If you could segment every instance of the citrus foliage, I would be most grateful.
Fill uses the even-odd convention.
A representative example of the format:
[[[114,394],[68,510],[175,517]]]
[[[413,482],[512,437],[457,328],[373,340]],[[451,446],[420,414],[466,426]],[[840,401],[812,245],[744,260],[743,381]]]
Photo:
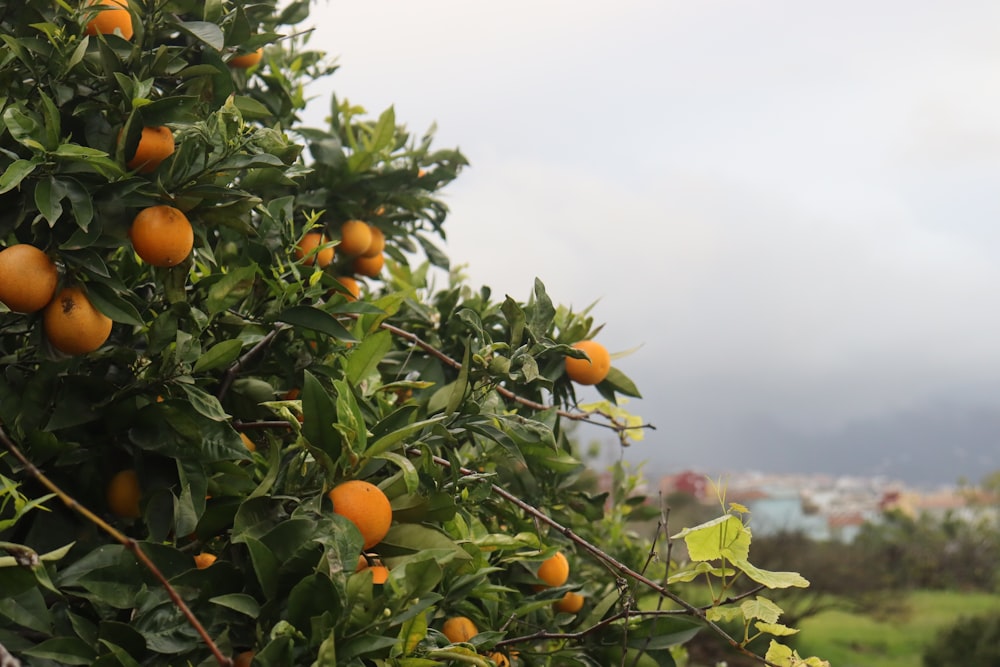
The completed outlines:
[[[387,110],[371,121],[360,107],[333,100],[328,128],[305,128],[299,120],[308,81],[333,71],[296,31],[308,15],[309,3],[137,0],[102,6],[46,0],[0,1],[0,239],[5,247],[32,246],[43,250],[58,268],[59,291],[42,314],[0,310],[0,435],[12,455],[0,459],[0,547],[12,555],[0,560],[0,645],[30,665],[212,664],[239,655],[240,664],[429,666],[443,664],[606,665],[626,655],[673,665],[673,649],[713,620],[664,588],[668,565],[655,562],[639,581],[651,546],[628,532],[624,522],[643,507],[616,475],[611,504],[574,452],[565,424],[591,421],[626,437],[642,426],[618,407],[618,398],[639,392],[618,368],[588,378],[607,401],[592,413],[579,411],[564,359],[587,359],[573,344],[598,335],[590,315],[555,306],[540,281],[525,303],[469,288],[456,273],[436,288],[431,267],[449,268],[439,245],[447,210],[436,194],[467,162],[456,150],[432,150],[430,135],[414,138]],[[765,585],[800,585],[791,575],[755,571],[747,559],[748,532],[707,574],[730,578],[733,566]],[[390,503],[389,515],[336,492],[354,479],[375,485]],[[631,614],[639,584],[667,597],[674,615]],[[81,512],[50,501],[28,461],[78,504]],[[760,604],[741,610],[773,634],[782,632]],[[462,616],[475,631],[451,637],[443,623]],[[208,635],[203,638],[171,592],[175,590]],[[42,275],[20,270],[18,281],[50,280],[44,261]],[[728,513],[719,524],[746,531],[740,519]],[[718,555],[703,543],[699,567]]]

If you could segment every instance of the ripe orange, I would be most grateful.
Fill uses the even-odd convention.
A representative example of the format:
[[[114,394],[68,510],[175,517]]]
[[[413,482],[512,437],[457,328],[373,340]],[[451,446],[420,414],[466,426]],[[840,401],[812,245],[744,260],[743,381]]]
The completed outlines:
[[[247,449],[251,452],[256,452],[256,445],[246,434],[241,432],[240,436],[243,442]]]
[[[233,660],[233,667],[250,667],[256,652],[250,650],[239,653]]]
[[[125,164],[130,169],[135,169],[140,173],[147,174],[152,172],[168,157],[174,153],[175,147],[174,138],[170,129],[165,126],[147,126],[142,129],[140,139],[133,156]]]
[[[537,577],[551,587],[561,586],[567,581],[569,574],[569,564],[565,555],[561,552],[556,552],[553,556],[542,562],[537,572]]]
[[[491,652],[486,655],[486,657],[493,661],[498,667],[510,667],[510,662],[506,655],[502,653],[498,652]]]
[[[210,553],[203,552],[194,556],[194,559],[197,569],[205,569],[212,565],[217,560],[216,556]]]
[[[264,48],[260,47],[253,52],[243,53],[235,55],[227,61],[227,65],[233,68],[246,69],[256,65],[261,61]]]
[[[308,266],[316,264],[321,268],[325,268],[333,261],[335,254],[335,250],[333,246],[327,247],[316,252],[317,248],[328,243],[328,240],[325,235],[319,232],[310,232],[305,234],[295,247],[295,258]]]
[[[139,504],[141,492],[136,471],[132,469],[125,469],[113,476],[106,490],[106,498],[109,509],[118,516],[126,518],[139,518],[141,514]]]
[[[359,554],[357,564],[355,572],[359,572],[369,567],[368,561],[364,554]]]
[[[143,209],[134,219],[129,234],[134,250],[145,262],[158,267],[167,267],[176,266],[190,255],[194,242],[194,233],[191,225],[183,212],[176,208],[165,205],[158,205]]]
[[[366,257],[373,257],[379,255],[384,251],[385,245],[385,235],[380,229],[372,225],[369,225],[371,236],[371,241],[367,250],[361,254]]]
[[[342,483],[333,488],[328,495],[333,504],[334,512],[350,520],[360,531],[364,540],[363,548],[368,549],[381,541],[388,532],[392,519],[392,508],[387,496],[376,485],[360,480],[351,480]]]
[[[43,251],[29,244],[17,244],[0,251],[0,301],[7,305],[12,311],[26,313],[41,310],[52,300],[58,281],[58,272],[55,264]]]
[[[385,264],[384,255],[380,254],[371,257],[363,256],[356,257],[352,264],[352,272],[372,278],[377,278]]]
[[[603,381],[610,370],[611,365],[610,354],[604,346],[594,340],[585,340],[572,345],[573,348],[586,352],[590,359],[578,359],[566,356],[565,362],[567,375],[574,382],[584,385],[596,385]]]
[[[468,618],[463,616],[449,617],[444,623],[442,627],[442,632],[449,641],[453,643],[467,642],[479,632],[477,626]]]
[[[387,581],[389,574],[389,569],[382,565],[374,565],[362,569],[362,571],[369,570],[372,574],[372,579],[374,584],[383,584]]]
[[[338,247],[345,255],[356,255],[367,254],[370,245],[372,241],[371,227],[365,222],[358,220],[349,220],[341,225],[341,241]]]
[[[46,336],[52,345],[61,352],[73,355],[91,352],[101,347],[110,335],[112,327],[112,320],[96,309],[88,299],[82,288],[71,285],[60,290],[45,308],[43,316],[43,325]]]
[[[574,614],[580,611],[584,604],[585,600],[584,596],[572,591],[567,591],[563,597],[555,603],[557,611]]]
[[[345,288],[348,293],[343,295],[348,301],[355,301],[360,298],[361,288],[357,280],[348,276],[340,276],[335,279]]]
[[[131,39],[134,33],[132,25],[131,15],[127,8],[128,6],[127,0],[106,0],[99,2],[92,0],[87,6],[94,6],[109,7],[96,13],[94,17],[85,25],[85,34],[92,36],[99,34],[112,34],[117,28],[120,32],[122,37],[127,40]]]

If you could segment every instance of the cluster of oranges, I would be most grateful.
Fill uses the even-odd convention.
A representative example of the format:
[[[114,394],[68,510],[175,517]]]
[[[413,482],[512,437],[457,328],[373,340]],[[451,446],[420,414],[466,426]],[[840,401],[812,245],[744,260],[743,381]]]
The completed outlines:
[[[43,326],[47,338],[55,349],[67,354],[83,354],[98,349],[110,335],[113,321],[93,306],[82,286],[68,285],[57,290],[59,283],[59,272],[55,263],[45,252],[29,244],[17,244],[0,251],[0,301],[14,312],[33,313],[43,310]]]
[[[349,268],[352,273],[371,278],[378,277],[384,266],[385,234],[377,227],[360,220],[348,220],[340,226],[340,241],[335,246],[324,231],[311,231],[306,233],[295,246],[294,253],[295,259],[308,266],[315,266],[324,269],[332,264],[338,251],[349,261]],[[355,300],[361,292],[356,280],[349,276],[342,276],[337,279]]]
[[[0,301],[14,312],[34,313],[44,309],[43,324],[46,337],[55,349],[70,355],[86,354],[100,348],[111,334],[112,320],[94,306],[84,288],[80,285],[68,284],[57,291],[60,280],[58,267],[49,255],[33,245],[23,243],[10,246],[0,252]],[[143,209],[134,219],[129,231],[129,237],[138,256],[146,262],[157,267],[175,266],[186,259],[193,249],[194,237],[193,228],[184,213],[172,206],[158,205]],[[128,167],[142,173],[150,173],[174,151],[173,135],[167,127],[144,127],[134,155],[127,162]],[[106,10],[99,13],[98,18],[115,12]]]
[[[88,0],[85,5],[94,8],[95,13],[85,26],[85,34],[92,36],[99,34],[107,35],[116,34],[126,40],[131,40],[134,35],[134,30],[128,0]],[[241,52],[234,55],[227,61],[227,65],[235,69],[247,69],[255,66],[261,61],[263,54],[262,47],[252,51]]]

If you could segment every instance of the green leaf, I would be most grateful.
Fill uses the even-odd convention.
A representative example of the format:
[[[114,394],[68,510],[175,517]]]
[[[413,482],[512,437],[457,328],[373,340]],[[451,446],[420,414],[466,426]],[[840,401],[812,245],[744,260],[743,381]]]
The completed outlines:
[[[256,263],[245,266],[239,266],[232,269],[210,287],[205,306],[211,315],[218,314],[235,305],[250,295],[257,275],[258,269]]]
[[[788,636],[796,634],[800,631],[799,630],[785,626],[781,624],[760,622],[755,623],[755,627],[758,631],[776,636]]]
[[[52,227],[62,214],[63,210],[60,202],[65,194],[64,189],[60,187],[55,178],[50,176],[45,178],[40,179],[36,184],[34,195],[35,204],[41,214]]]
[[[445,419],[447,415],[438,415],[428,419],[419,421],[405,426],[394,431],[387,433],[373,442],[364,453],[370,456],[376,457],[381,454],[394,448],[399,443],[404,441],[410,436],[420,431],[429,426],[439,422]]]
[[[336,430],[332,427],[332,423],[339,415],[335,408],[334,400],[314,375],[305,370],[302,394],[303,421],[302,432],[311,445],[324,452],[335,462],[340,458],[342,451],[342,442]]]
[[[45,131],[40,121],[33,115],[27,113],[19,107],[11,106],[6,109],[2,115],[5,124],[12,137],[19,143],[28,148],[38,151],[44,151]]]
[[[76,637],[54,637],[22,652],[26,655],[37,658],[51,660],[61,664],[70,665],[91,665],[97,657],[93,647]]]
[[[472,558],[446,534],[435,528],[418,524],[395,524],[390,529],[387,535],[380,544],[380,553],[385,556],[407,554],[427,550],[440,550],[450,552],[458,559],[467,560]]]
[[[390,105],[380,116],[377,122],[373,133],[369,150],[374,153],[379,152],[391,146],[396,129],[394,110]]]
[[[224,35],[220,27],[214,23],[203,21],[176,21],[175,24],[179,29],[185,32],[208,45],[217,51],[221,51],[225,45],[225,40]]]
[[[609,370],[607,375],[601,384],[620,394],[638,398],[642,398],[640,393],[634,382],[618,369],[612,366]]]
[[[686,528],[672,538],[683,538],[687,546],[690,559],[694,561],[706,561],[725,558],[741,569],[744,569],[734,561],[740,560],[745,562],[748,556],[751,537],[750,531],[745,527],[740,519],[732,515],[726,515],[692,528]]]
[[[2,175],[0,175],[0,194],[5,193],[19,186],[22,181],[35,170],[38,164],[32,160],[18,159],[9,165]]]
[[[223,408],[217,397],[212,395],[195,385],[191,384],[181,383],[180,386],[185,393],[192,406],[202,415],[214,421],[220,422],[227,421],[230,417]]]
[[[323,310],[310,306],[300,306],[288,307],[275,318],[278,321],[320,332],[339,340],[351,342],[357,341],[352,334],[331,315]]]
[[[754,598],[745,600],[740,605],[743,614],[746,619],[759,619],[766,623],[776,623],[783,611],[780,607],[770,600],[760,596]]]
[[[95,280],[88,283],[87,295],[97,309],[115,321],[135,326],[145,326],[141,316],[134,306],[117,294],[114,289],[100,281]]]
[[[465,342],[465,349],[463,357],[462,365],[456,380],[451,386],[450,394],[445,409],[445,414],[450,415],[455,412],[465,399],[469,384],[469,371],[471,356],[471,341],[467,339]]]
[[[243,341],[236,339],[222,341],[214,345],[199,358],[194,367],[194,373],[199,373],[227,366],[233,362],[238,358],[243,347]]]
[[[260,615],[260,606],[256,599],[249,595],[242,593],[233,593],[214,597],[208,600],[214,604],[228,608],[255,619]]]
[[[753,565],[745,558],[731,558],[731,564],[741,570],[751,579],[771,589],[780,589],[792,587],[807,588],[810,582],[796,572],[774,572],[760,569]]]
[[[392,346],[392,336],[390,332],[385,330],[380,330],[364,339],[351,353],[347,361],[346,372],[348,381],[355,385],[376,371],[379,364]]]

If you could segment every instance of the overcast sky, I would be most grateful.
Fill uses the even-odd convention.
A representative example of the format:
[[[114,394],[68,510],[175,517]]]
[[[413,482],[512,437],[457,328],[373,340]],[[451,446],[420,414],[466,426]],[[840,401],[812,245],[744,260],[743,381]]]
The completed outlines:
[[[314,47],[326,50],[342,69],[309,91],[319,98],[305,120],[320,126],[332,91],[375,114],[390,105],[415,134],[438,123],[437,146],[458,146],[473,165],[446,191],[448,252],[474,282],[525,301],[537,275],[556,301],[581,308],[599,298],[594,315],[607,324],[600,338],[613,352],[643,346],[615,364],[638,383],[646,398],[629,406],[659,428],[628,453],[657,473],[687,468],[880,473],[924,483],[979,477],[1000,465],[1000,44],[1000,4],[994,0],[844,0],[840,2],[673,0],[471,2],[454,0],[329,2],[313,6]]]

